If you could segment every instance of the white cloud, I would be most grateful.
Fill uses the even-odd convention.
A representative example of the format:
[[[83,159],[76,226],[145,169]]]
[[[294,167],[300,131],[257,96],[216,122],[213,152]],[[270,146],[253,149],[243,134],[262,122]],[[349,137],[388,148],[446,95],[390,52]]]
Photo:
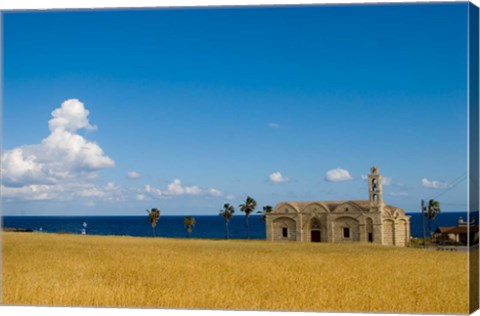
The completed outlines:
[[[48,122],[51,133],[38,144],[21,146],[5,151],[1,158],[1,172],[4,185],[14,187],[19,187],[32,185],[57,184],[67,180],[79,181],[79,179],[90,180],[96,178],[99,170],[115,166],[114,161],[104,154],[103,150],[96,143],[88,141],[81,135],[75,133],[80,129],[95,130],[94,126],[90,125],[88,118],[89,113],[81,102],[75,99],[65,101],[58,109],[52,112],[53,118]]]
[[[185,189],[182,187],[181,182],[179,179],[175,179],[172,183],[168,184],[167,189],[167,190],[162,193],[165,195],[181,195],[185,193]]]
[[[202,193],[202,190],[197,186],[194,186],[190,187],[186,187],[184,188],[185,192],[185,194],[190,195],[198,195]]]
[[[382,184],[386,186],[390,186],[392,182],[392,177],[382,177]]]
[[[426,188],[433,189],[444,189],[452,187],[452,185],[446,182],[439,181],[435,180],[430,180],[426,178],[423,178],[422,181],[422,186]]]
[[[95,143],[87,140],[76,132],[82,128],[92,132],[97,127],[90,124],[88,118],[89,112],[79,100],[71,99],[62,103],[60,107],[52,111],[52,117],[48,122],[50,134],[38,144],[20,146],[6,151],[1,155],[2,195],[6,200],[50,200],[67,201],[76,198],[89,198],[82,204],[93,203],[91,199],[101,198],[107,200],[115,200],[122,199],[121,189],[112,183],[101,185],[93,184],[93,180],[97,178],[101,169],[113,167],[115,163],[112,159],[105,155],[101,147]]]
[[[289,181],[289,179],[288,178],[283,176],[281,173],[277,171],[269,175],[269,180],[274,183],[280,183]]]
[[[235,196],[230,194],[231,195],[227,195],[224,197],[228,200],[234,200],[235,198]]]
[[[336,182],[345,181],[353,179],[348,170],[337,168],[338,169],[333,169],[328,171],[325,176],[325,180],[331,182]]]
[[[218,197],[225,195],[222,191],[214,188],[210,188],[206,190],[201,189],[198,185],[188,186],[183,186],[180,179],[174,179],[174,181],[168,184],[166,189],[156,188],[146,184],[142,192],[152,197],[160,197],[183,196],[204,196],[208,195]],[[139,194],[144,198],[143,194]]]
[[[20,187],[15,187],[1,186],[2,197],[8,200],[21,200],[28,201],[45,200],[70,201],[76,198],[88,199],[88,201],[92,201],[92,199],[101,199],[107,201],[120,201],[125,199],[126,193],[123,189],[113,183],[110,182],[104,185],[96,185],[92,183],[81,182],[77,183],[73,182],[67,182],[69,183],[42,185],[33,184]]]
[[[398,192],[391,192],[390,195],[393,196],[407,196],[409,195],[408,192],[405,192],[402,191]]]
[[[109,182],[102,186],[98,186],[90,184],[86,184],[78,187],[76,194],[77,196],[86,197],[92,197],[103,198],[109,200],[118,199],[118,195],[116,199],[114,196],[122,190],[119,186],[115,185],[113,182]]]
[[[172,183],[168,184],[167,189],[168,190],[161,192],[165,195],[198,195],[202,192],[200,188],[198,186],[194,186],[186,187],[182,186],[180,179],[175,179]]]
[[[197,186],[186,187],[182,186],[180,179],[174,179],[174,181],[167,185],[167,189],[163,190],[146,185],[145,188],[145,192],[150,193],[157,196],[165,196],[188,195],[197,195],[201,193],[201,189]]]
[[[280,128],[280,124],[271,122],[271,123],[268,124],[269,127],[275,129]]]
[[[46,185],[28,185],[20,187],[8,187],[2,185],[1,188],[2,197],[7,200],[28,200],[33,201],[46,200],[50,200],[58,196],[58,195],[61,190],[57,190],[56,186]]]
[[[154,196],[162,196],[163,194],[161,190],[153,187],[150,185],[145,185],[144,190],[144,192]]]
[[[145,199],[145,195],[141,194],[137,194],[136,196],[136,200],[141,201],[143,201]]]
[[[368,176],[366,175],[361,175],[361,179],[365,181],[369,180],[368,179]]]
[[[223,194],[220,190],[212,188],[211,187],[208,191],[209,194],[213,196],[217,196],[218,197],[223,195]]]
[[[141,175],[137,172],[133,171],[131,171],[127,173],[127,178],[130,179],[135,179],[140,178]]]
[[[85,129],[89,131],[97,130],[97,127],[90,124],[88,119],[89,111],[85,108],[83,103],[76,99],[69,99],[62,103],[61,107],[56,109],[51,113],[53,118],[48,122],[50,131],[53,132],[57,130],[72,132],[73,133],[80,129]]]

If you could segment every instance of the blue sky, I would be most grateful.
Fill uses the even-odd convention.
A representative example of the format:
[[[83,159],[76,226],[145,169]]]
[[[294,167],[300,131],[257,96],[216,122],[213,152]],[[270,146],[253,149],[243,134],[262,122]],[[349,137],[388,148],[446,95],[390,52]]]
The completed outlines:
[[[384,198],[387,203],[404,208],[407,212],[418,211],[420,200],[438,196],[444,211],[465,210],[466,205],[467,137],[467,3],[452,4],[331,6],[84,11],[28,12],[5,13],[3,17],[4,81],[3,108],[2,199],[4,215],[105,215],[144,214],[146,208],[157,207],[165,214],[216,214],[225,202],[237,206],[248,195],[254,196],[260,206],[287,200],[368,199],[367,185],[362,178],[375,163],[385,177]]]

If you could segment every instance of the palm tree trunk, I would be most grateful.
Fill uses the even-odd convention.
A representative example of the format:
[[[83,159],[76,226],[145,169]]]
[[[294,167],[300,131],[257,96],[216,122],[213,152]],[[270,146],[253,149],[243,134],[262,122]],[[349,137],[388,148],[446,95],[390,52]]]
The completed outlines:
[[[154,237],[156,237],[155,230],[154,226],[153,228],[152,226],[153,236]]]
[[[428,226],[430,239],[432,242],[432,233],[431,224],[432,220],[429,216],[428,221]]]
[[[247,235],[247,239],[250,239],[249,224],[249,217],[247,214],[246,219],[246,223]]]
[[[225,229],[226,233],[226,239],[229,239],[229,228],[227,220],[225,223],[226,227]]]
[[[421,204],[422,220],[422,224],[423,240],[423,247],[425,247],[425,241],[426,237],[425,228],[425,211],[424,200],[421,200]]]

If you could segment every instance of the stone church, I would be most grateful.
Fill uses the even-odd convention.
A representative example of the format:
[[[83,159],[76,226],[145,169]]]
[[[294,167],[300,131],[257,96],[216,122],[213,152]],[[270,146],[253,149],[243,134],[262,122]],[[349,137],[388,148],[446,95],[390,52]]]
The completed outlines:
[[[377,167],[373,166],[368,177],[369,200],[331,201],[289,202],[279,202],[273,211],[266,216],[266,230],[267,240],[278,241],[326,242],[367,242],[384,245],[407,246],[410,238],[410,216],[406,216],[403,209],[384,203],[382,191],[382,177]]]

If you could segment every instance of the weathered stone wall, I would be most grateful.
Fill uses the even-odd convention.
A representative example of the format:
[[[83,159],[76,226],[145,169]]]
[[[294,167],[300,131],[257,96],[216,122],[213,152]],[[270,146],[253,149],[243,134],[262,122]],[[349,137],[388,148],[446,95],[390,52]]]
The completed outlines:
[[[333,236],[334,242],[347,242],[360,241],[360,234],[359,223],[356,219],[349,217],[343,216],[345,217],[340,217],[336,219],[333,223],[333,232],[334,232]],[[344,237],[344,228],[349,228],[349,237]]]
[[[384,221],[383,219],[383,243],[381,244],[388,245],[394,245],[395,243],[395,239],[394,230],[395,224],[393,220],[389,219],[385,219]]]
[[[406,238],[407,232],[406,233],[407,228],[406,227],[407,225],[405,220],[401,219],[397,221],[395,227],[395,245],[398,246],[406,246],[408,242]]]
[[[288,217],[282,217],[275,219],[273,222],[273,236],[274,240],[296,241],[297,239],[297,226],[296,221]],[[283,228],[287,228],[288,236],[286,237],[283,236]]]
[[[273,217],[271,216],[266,216],[266,222],[265,220],[266,230],[266,240],[272,241],[274,240],[273,235]]]
[[[395,246],[405,246],[406,242],[405,237],[405,231],[406,227],[405,222],[404,220],[398,220],[395,226]]]

